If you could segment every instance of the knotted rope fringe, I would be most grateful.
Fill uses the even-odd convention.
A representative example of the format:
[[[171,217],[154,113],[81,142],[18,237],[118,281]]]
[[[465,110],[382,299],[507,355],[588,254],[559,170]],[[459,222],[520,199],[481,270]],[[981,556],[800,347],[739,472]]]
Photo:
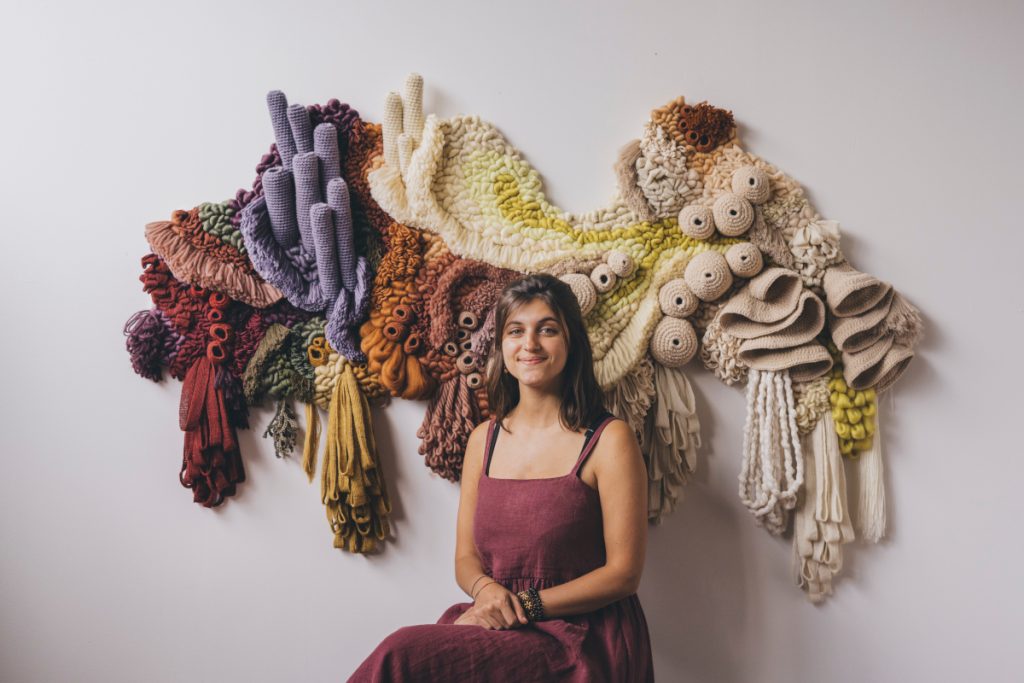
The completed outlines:
[[[747,396],[747,417],[744,429],[743,461],[739,481],[739,492],[742,503],[754,514],[756,521],[773,534],[781,534],[787,526],[787,512],[795,506],[797,493],[803,483],[803,458],[796,422],[796,414],[791,382],[788,372],[760,371],[751,369],[749,373]]]

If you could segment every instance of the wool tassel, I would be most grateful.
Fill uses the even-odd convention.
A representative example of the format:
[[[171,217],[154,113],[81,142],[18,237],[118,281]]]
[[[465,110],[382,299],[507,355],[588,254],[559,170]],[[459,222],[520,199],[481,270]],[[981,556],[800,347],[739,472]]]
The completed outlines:
[[[648,466],[649,489],[648,498],[648,520],[659,524],[665,515],[672,512],[681,496],[681,490],[696,468],[696,453],[701,444],[700,425],[696,412],[695,397],[689,381],[682,370],[666,368],[658,364],[654,368],[655,404],[648,413],[643,443]]]
[[[843,566],[842,545],[855,539],[847,503],[846,480],[837,436],[833,421],[824,418],[817,422],[812,432],[804,437],[804,491],[794,519],[794,546],[796,582],[807,591],[808,598],[816,604],[832,593],[832,582]]]
[[[320,429],[321,429],[318,410],[315,403],[306,403],[306,429],[304,443],[302,467],[311,483],[315,475],[316,463],[316,459],[319,448]]]
[[[866,540],[877,544],[885,535],[887,523],[880,416],[876,414],[876,430],[870,448],[860,453],[856,461],[859,486],[859,499],[855,523],[859,535]]]
[[[387,516],[391,510],[373,436],[368,403],[360,391],[351,366],[346,364],[338,378],[329,409],[328,432],[321,473],[321,495],[334,536],[334,547],[357,553],[370,553],[391,533]]]
[[[215,366],[204,355],[190,366],[184,377],[179,414],[179,425],[185,433],[183,459],[179,479],[183,486],[192,489],[195,502],[207,507],[219,506],[225,497],[235,494],[237,484],[245,481],[245,474],[234,426],[230,422],[222,390],[217,387]]]

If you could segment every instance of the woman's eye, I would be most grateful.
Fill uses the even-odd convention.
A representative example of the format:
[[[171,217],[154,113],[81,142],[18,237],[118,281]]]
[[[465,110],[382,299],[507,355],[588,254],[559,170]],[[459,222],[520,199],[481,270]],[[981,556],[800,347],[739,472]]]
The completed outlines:
[[[559,334],[558,328],[550,327],[546,327],[541,329],[542,333],[550,335],[555,335]]]

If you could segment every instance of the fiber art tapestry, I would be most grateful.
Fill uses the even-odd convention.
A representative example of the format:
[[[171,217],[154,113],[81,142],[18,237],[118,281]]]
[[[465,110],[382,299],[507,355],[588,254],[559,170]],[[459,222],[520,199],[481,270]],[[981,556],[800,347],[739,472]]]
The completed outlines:
[[[143,257],[141,280],[154,306],[131,316],[124,329],[134,372],[157,382],[167,373],[183,382],[178,422],[185,436],[180,480],[201,506],[220,506],[246,478],[236,432],[249,426],[248,408],[272,402],[277,408],[264,433],[280,458],[301,449],[303,469],[312,482],[319,466],[320,492],[336,547],[355,553],[375,552],[391,536],[389,492],[374,438],[370,406],[395,397],[427,401],[419,451],[434,474],[457,483],[468,435],[490,413],[483,380],[494,338],[494,305],[504,285],[527,273],[550,272],[570,285],[583,311],[608,409],[631,425],[640,441],[649,477],[649,519],[656,524],[674,510],[696,468],[701,439],[695,395],[685,372],[701,365],[727,384],[746,384],[743,450],[737,463],[740,499],[758,524],[777,536],[792,530],[796,581],[815,602],[830,594],[847,543],[858,537],[877,543],[886,530],[879,398],[906,370],[921,335],[921,315],[891,284],[855,269],[842,255],[838,223],[818,215],[794,180],[741,146],[732,112],[678,98],[652,111],[638,138],[625,145],[614,165],[619,190],[606,206],[580,215],[561,211],[546,199],[540,175],[493,125],[473,116],[424,116],[421,77],[411,75],[402,94],[388,94],[382,123],[369,122],[339,100],[303,107],[276,91],[266,97],[275,141],[258,162],[254,182],[226,201],[202,203],[145,226],[151,253]],[[856,478],[857,501],[847,500],[847,477]]]

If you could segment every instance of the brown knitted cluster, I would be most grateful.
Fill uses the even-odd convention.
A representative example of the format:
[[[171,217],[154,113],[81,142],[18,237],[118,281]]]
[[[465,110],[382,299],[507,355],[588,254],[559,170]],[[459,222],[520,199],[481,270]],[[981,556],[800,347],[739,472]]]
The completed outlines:
[[[710,152],[733,137],[735,129],[734,119],[731,111],[717,108],[704,101],[695,105],[687,105],[684,98],[680,96],[663,107],[653,110],[651,114],[652,122],[664,129],[676,143],[702,153]]]

